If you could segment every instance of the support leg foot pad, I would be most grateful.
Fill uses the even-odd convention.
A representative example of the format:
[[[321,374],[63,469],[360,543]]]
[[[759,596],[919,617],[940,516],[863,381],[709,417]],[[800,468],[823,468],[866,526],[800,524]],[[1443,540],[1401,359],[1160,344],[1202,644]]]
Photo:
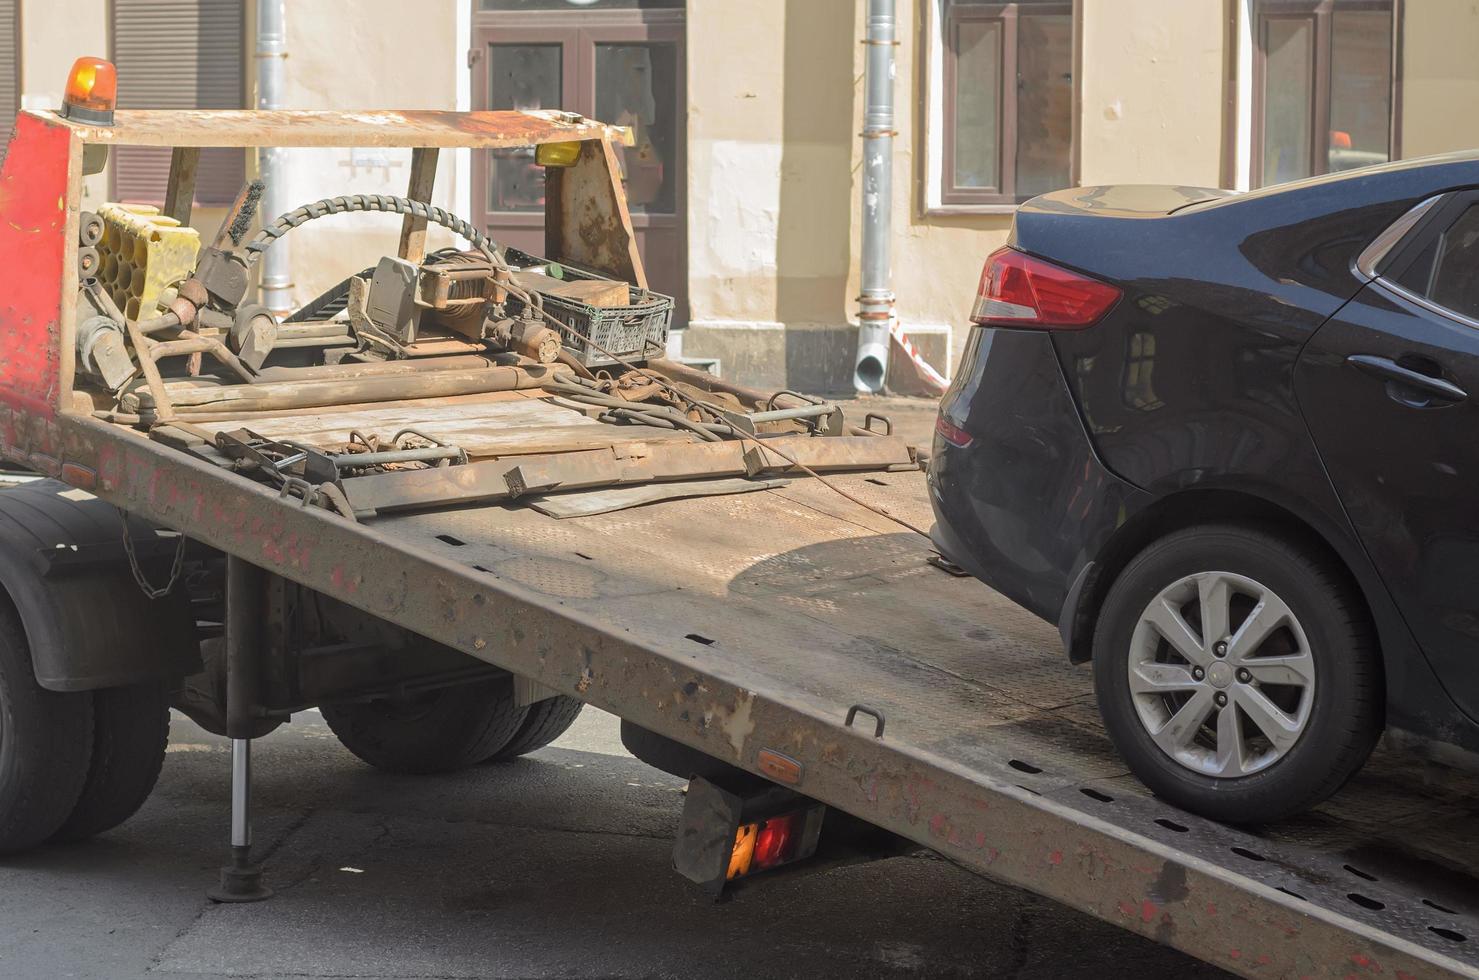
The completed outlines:
[[[273,896],[273,890],[263,883],[261,869],[257,866],[242,866],[230,865],[222,868],[219,885],[207,892],[208,899],[220,903],[246,903],[262,901]]]

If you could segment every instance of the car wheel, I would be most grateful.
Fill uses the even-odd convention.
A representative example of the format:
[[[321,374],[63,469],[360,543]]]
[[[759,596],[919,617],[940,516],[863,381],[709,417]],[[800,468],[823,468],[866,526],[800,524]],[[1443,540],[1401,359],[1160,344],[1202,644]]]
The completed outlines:
[[[324,719],[344,747],[370,765],[389,772],[423,774],[451,772],[472,766],[490,757],[513,739],[527,718],[528,708],[514,705],[511,683],[503,678],[438,689],[410,697],[320,705]]]
[[[1311,808],[1339,789],[1368,757],[1381,731],[1381,672],[1376,642],[1360,595],[1331,564],[1266,530],[1236,526],[1211,526],[1180,531],[1157,541],[1132,560],[1108,592],[1096,629],[1093,654],[1097,696],[1106,728],[1133,772],[1157,795],[1179,807],[1219,820],[1243,823],[1274,821]]]

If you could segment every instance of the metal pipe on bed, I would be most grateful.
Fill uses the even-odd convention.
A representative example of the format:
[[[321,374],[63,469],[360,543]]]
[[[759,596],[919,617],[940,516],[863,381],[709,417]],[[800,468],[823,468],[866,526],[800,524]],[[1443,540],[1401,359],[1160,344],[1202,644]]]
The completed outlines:
[[[400,375],[361,377],[346,379],[326,378],[298,381],[283,381],[213,387],[195,386],[170,389],[166,396],[178,415],[223,411],[244,412],[324,407],[382,401],[442,398],[492,392],[542,388],[557,372],[541,367],[492,366],[476,370],[439,371]],[[155,394],[149,390],[128,392],[121,401],[120,410],[147,415],[155,410]]]

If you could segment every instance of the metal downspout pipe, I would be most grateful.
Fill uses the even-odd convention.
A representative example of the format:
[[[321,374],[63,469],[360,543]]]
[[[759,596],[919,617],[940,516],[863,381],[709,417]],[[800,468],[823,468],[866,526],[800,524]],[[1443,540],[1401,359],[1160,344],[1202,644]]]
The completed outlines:
[[[257,108],[262,110],[283,109],[284,64],[287,54],[285,27],[284,0],[260,0],[257,4],[256,60],[257,76]],[[259,299],[275,316],[284,317],[292,310],[290,262],[290,241],[280,241],[263,256]],[[258,175],[265,185],[262,213],[263,220],[268,223],[294,206],[287,200],[286,153],[280,147],[258,149]]]
[[[893,154],[895,131],[895,50],[897,45],[895,0],[868,0],[865,43],[867,47],[865,120],[863,142],[861,293],[859,300],[859,334],[853,383],[858,393],[879,393],[884,387],[889,359],[890,331],[894,315],[895,297],[891,287],[890,248],[892,216]]]

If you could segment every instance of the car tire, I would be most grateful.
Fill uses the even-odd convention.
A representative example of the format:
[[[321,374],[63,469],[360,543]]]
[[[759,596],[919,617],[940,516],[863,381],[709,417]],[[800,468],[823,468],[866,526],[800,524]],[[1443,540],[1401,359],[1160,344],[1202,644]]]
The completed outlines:
[[[116,827],[135,814],[151,794],[163,766],[170,728],[169,699],[163,684],[157,682],[93,691],[94,734],[91,757],[84,787],[68,818],[50,839],[54,842],[70,842],[86,839]]]
[[[571,727],[585,705],[582,701],[566,696],[555,696],[537,702],[529,707],[525,721],[511,740],[484,761],[490,763],[511,760],[549,745]]]
[[[411,697],[322,705],[320,710],[326,722],[344,747],[368,764],[388,772],[416,774],[446,773],[476,765],[500,750],[514,738],[527,718],[528,708],[514,705],[512,685],[505,677],[492,680],[447,687]]]
[[[0,854],[22,851],[47,841],[67,820],[82,793],[88,775],[93,743],[93,698],[91,692],[65,693],[49,691],[37,684],[25,632],[14,609],[0,601]]]
[[[1268,823],[1305,811],[1332,795],[1364,764],[1380,735],[1383,699],[1380,654],[1363,600],[1346,576],[1328,560],[1266,528],[1216,524],[1180,531],[1154,542],[1132,560],[1114,582],[1101,609],[1093,641],[1095,683],[1101,715],[1112,740],[1136,776],[1163,800],[1204,816],[1232,823]],[[1209,636],[1200,628],[1204,612],[1212,628]]]

